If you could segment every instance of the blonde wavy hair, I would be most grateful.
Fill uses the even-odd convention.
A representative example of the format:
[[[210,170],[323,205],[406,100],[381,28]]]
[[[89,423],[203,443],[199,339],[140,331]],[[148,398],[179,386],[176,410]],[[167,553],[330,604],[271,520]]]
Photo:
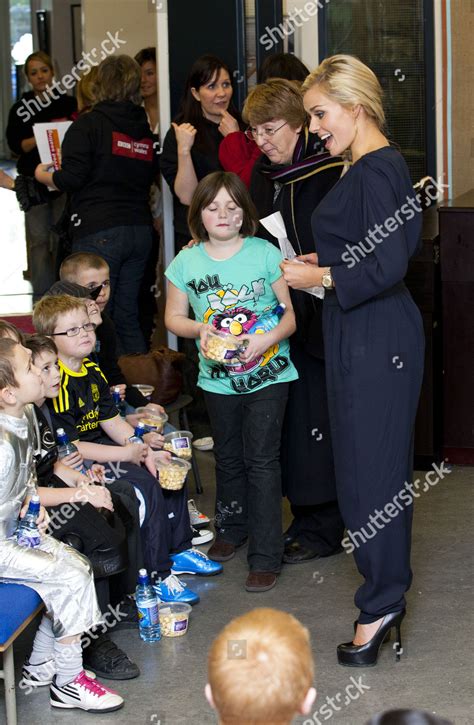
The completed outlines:
[[[350,108],[359,105],[363,108],[368,117],[372,119],[382,133],[385,133],[385,114],[383,106],[383,91],[379,82],[372,70],[355,56],[339,54],[325,59],[304,81],[301,89],[303,94],[310,90],[313,86],[318,85],[329,98],[346,108]]]

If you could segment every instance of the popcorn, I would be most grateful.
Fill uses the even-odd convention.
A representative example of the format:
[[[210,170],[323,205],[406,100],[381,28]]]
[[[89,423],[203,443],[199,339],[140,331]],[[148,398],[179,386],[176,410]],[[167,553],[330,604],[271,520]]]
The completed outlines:
[[[207,335],[207,349],[206,356],[210,359],[220,362],[225,363],[237,362],[239,354],[245,350],[241,340],[236,336],[220,331],[214,330],[210,328]]]
[[[161,487],[167,490],[180,490],[184,485],[188,472],[190,469],[190,464],[185,461],[177,459],[172,459],[168,464],[161,461],[157,461],[157,468],[159,475],[159,482]]]

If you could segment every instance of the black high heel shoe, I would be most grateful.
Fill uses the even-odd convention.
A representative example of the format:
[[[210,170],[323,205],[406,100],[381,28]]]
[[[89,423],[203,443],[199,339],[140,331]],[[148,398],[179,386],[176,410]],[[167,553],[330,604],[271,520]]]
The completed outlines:
[[[383,644],[390,642],[391,638],[391,630],[389,629],[382,643]],[[355,620],[353,625],[354,627],[354,634],[356,633],[358,622],[358,620]]]
[[[401,623],[406,613],[404,610],[388,614],[384,617],[378,629],[370,641],[363,645],[355,645],[351,642],[340,644],[337,648],[337,655],[339,664],[347,666],[360,667],[376,665],[380,648],[390,631],[392,627],[396,628],[397,639],[394,644],[394,648],[396,652],[396,660],[399,661],[402,653],[403,653],[401,635]]]

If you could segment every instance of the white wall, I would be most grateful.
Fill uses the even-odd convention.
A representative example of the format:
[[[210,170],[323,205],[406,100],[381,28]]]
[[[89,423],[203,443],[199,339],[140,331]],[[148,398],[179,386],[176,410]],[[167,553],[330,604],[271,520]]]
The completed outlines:
[[[148,0],[82,0],[83,16],[83,45],[85,51],[90,51],[94,48],[100,48],[101,43],[107,36],[108,30],[113,35],[120,30],[120,39],[125,40],[126,44],[121,46],[116,52],[133,56],[142,48],[156,45],[156,13],[148,10]]]

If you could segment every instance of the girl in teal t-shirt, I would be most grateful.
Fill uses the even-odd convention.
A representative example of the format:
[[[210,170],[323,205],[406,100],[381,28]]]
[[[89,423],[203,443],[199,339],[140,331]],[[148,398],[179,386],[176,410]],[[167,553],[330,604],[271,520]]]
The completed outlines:
[[[188,223],[193,236],[203,242],[179,253],[165,272],[169,281],[165,319],[167,328],[179,336],[196,339],[199,350],[200,367],[198,385],[203,388],[213,432],[216,463],[216,540],[209,552],[209,557],[222,561],[232,558],[237,547],[249,539],[248,558],[250,573],[246,585],[247,591],[263,591],[274,586],[281,563],[283,544],[281,525],[281,479],[279,457],[281,430],[288,391],[288,383],[299,376],[289,357],[288,337],[295,331],[295,320],[288,289],[280,271],[281,255],[269,242],[253,236],[257,223],[256,211],[245,186],[235,174],[214,171],[199,183],[189,209]],[[246,346],[244,352],[227,364],[215,362],[207,356],[209,327],[238,335]],[[250,329],[261,315],[273,309],[280,302],[287,307],[277,326],[262,334],[249,334]],[[194,311],[195,319],[189,318],[189,304]]]

